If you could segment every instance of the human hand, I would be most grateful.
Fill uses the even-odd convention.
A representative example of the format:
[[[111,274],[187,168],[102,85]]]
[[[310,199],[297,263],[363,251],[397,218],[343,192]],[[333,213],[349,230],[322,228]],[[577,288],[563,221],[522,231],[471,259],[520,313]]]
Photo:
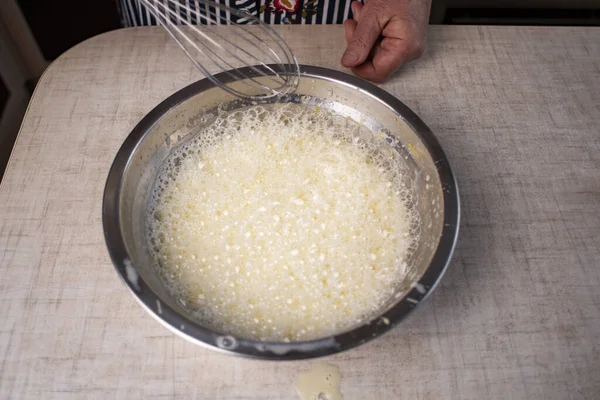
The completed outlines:
[[[345,21],[345,34],[348,45],[340,63],[345,67],[349,68],[358,76],[376,82],[383,82],[403,64],[420,57],[425,52],[427,39],[427,31],[431,4],[431,0],[365,0],[365,4],[355,1],[351,4],[354,19]]]

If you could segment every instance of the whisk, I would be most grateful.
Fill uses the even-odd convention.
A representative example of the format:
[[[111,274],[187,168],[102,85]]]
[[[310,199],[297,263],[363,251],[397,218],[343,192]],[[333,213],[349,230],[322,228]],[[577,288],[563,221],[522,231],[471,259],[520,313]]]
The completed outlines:
[[[254,101],[266,100],[294,92],[298,85],[299,67],[294,54],[282,37],[270,27],[248,12],[228,7],[209,0],[141,0],[148,10],[173,38],[200,71],[215,84],[234,95],[247,100]],[[224,70],[230,79],[218,79],[210,71],[220,72]],[[225,36],[225,29],[234,29],[236,34]],[[218,25],[230,25],[230,27],[222,27]],[[256,25],[257,29],[247,25]]]

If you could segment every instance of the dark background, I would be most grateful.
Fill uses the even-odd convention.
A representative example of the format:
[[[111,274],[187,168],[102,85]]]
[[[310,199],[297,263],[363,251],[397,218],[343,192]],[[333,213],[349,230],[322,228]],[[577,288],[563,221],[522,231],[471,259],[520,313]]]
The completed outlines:
[[[50,61],[55,59],[66,50],[78,43],[98,34],[120,28],[120,22],[115,0],[18,0],[18,3],[45,58]]]
[[[2,80],[0,78],[0,112],[3,110],[8,100],[8,98],[10,94],[7,87],[6,86]]]

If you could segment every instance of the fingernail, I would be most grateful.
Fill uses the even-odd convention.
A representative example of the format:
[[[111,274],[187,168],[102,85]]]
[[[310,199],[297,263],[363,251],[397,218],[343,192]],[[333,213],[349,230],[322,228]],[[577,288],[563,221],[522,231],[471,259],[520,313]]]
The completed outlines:
[[[353,51],[348,51],[346,52],[345,52],[342,59],[342,63],[345,64],[352,66],[357,62],[359,58],[359,54],[357,52]]]

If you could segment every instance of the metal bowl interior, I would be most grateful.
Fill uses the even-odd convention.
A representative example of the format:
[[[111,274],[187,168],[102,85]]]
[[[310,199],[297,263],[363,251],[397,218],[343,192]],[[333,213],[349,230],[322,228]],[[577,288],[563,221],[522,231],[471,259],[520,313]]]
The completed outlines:
[[[147,311],[170,329],[194,342],[227,352],[264,359],[300,359],[322,356],[349,349],[384,333],[416,307],[433,289],[443,274],[450,260],[457,237],[460,211],[457,186],[448,162],[438,142],[424,123],[409,109],[396,98],[368,82],[336,71],[310,66],[301,66],[302,72],[297,92],[282,100],[306,107],[318,107],[331,111],[352,123],[360,122],[359,134],[370,140],[377,140],[404,159],[409,167],[414,200],[421,217],[420,242],[411,259],[410,271],[402,282],[398,282],[397,291],[370,321],[334,336],[305,342],[291,343],[258,342],[235,337],[227,332],[218,332],[192,318],[191,313],[170,296],[155,269],[145,239],[144,230],[148,198],[158,171],[170,151],[212,121],[217,113],[242,109],[251,105],[214,86],[208,79],[194,83],[172,95],[153,110],[137,125],[121,147],[110,170],[104,194],[103,219],[105,237],[112,260],[124,281]]]

